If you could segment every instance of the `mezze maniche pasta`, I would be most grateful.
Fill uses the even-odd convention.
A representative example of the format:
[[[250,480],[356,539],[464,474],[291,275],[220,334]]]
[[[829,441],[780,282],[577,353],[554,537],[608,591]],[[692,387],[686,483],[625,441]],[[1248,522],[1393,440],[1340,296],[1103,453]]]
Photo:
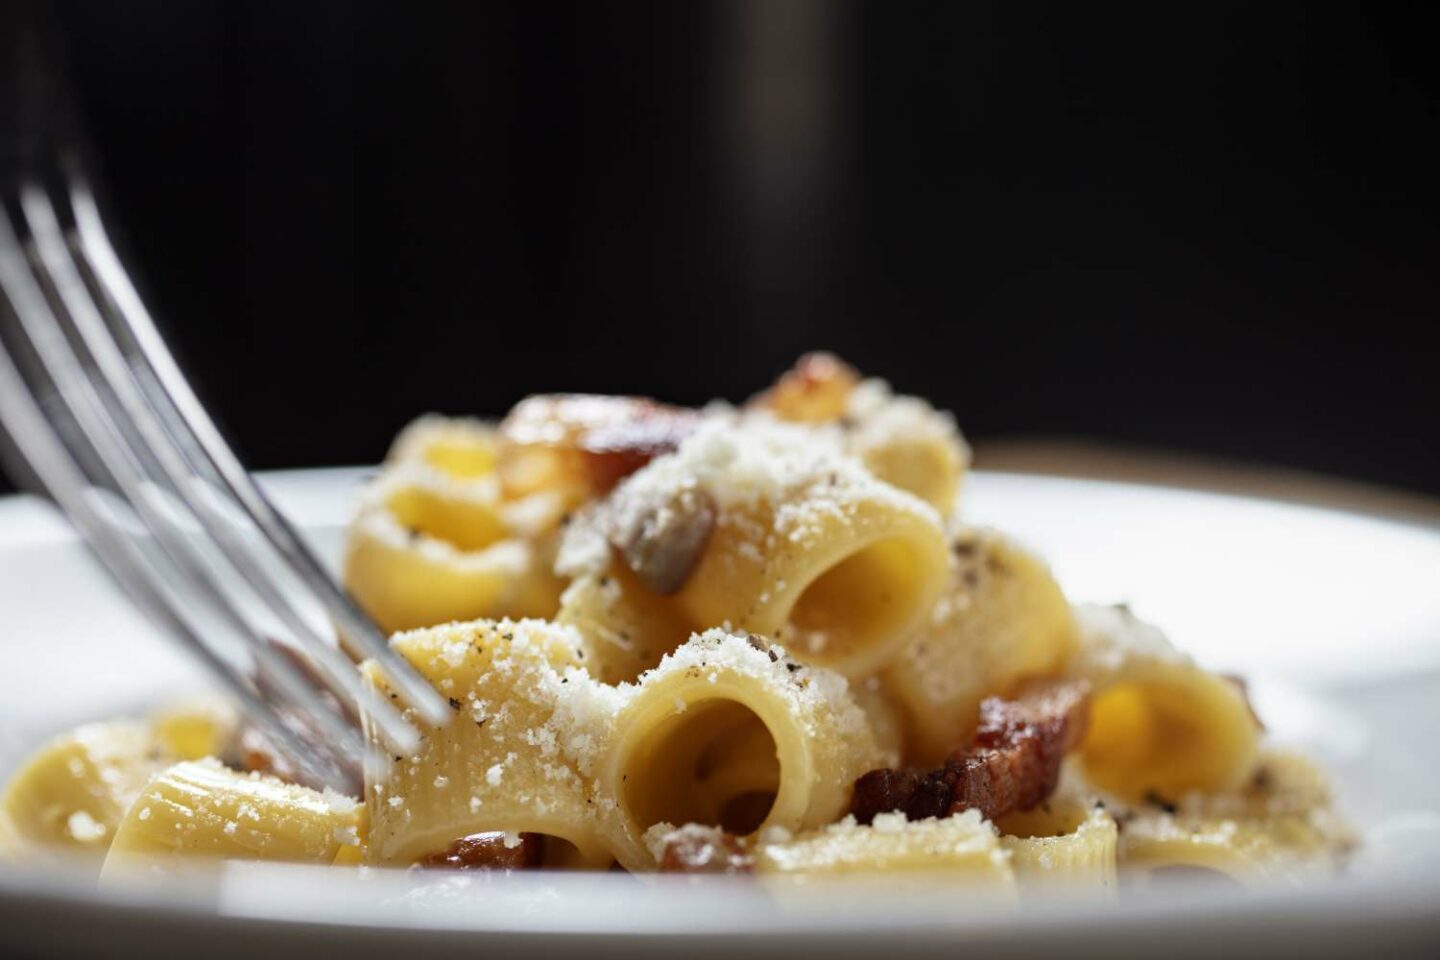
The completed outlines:
[[[0,842],[10,857],[64,850],[92,853],[104,876],[169,858],[241,858],[371,867],[502,870],[569,869],[753,874],[775,886],[857,875],[951,877],[1008,904],[1047,890],[1111,899],[1123,880],[1140,886],[1178,868],[1220,875],[1242,884],[1288,882],[1341,865],[1352,842],[1319,772],[1303,758],[1268,747],[1240,682],[1204,670],[1123,608],[1073,605],[1040,557],[1003,532],[973,525],[962,511],[969,450],[950,416],[817,353],[740,408],[715,403],[698,412],[633,397],[531,396],[498,423],[426,415],[405,429],[362,498],[344,547],[343,580],[355,598],[392,636],[391,644],[449,701],[453,715],[438,727],[411,716],[423,736],[413,754],[396,756],[373,737],[360,797],[306,786],[256,730],[219,703],[173,707],[147,719],[90,724],[50,742],[13,775],[0,803]],[[364,662],[364,682],[387,694],[386,677]]]

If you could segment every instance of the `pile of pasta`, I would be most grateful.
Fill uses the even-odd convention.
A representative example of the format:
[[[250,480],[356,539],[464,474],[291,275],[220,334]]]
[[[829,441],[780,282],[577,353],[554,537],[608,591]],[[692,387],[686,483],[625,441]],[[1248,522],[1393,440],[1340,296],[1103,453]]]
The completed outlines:
[[[439,726],[407,713],[423,737],[409,756],[385,749],[373,730],[362,798],[306,787],[243,719],[214,704],[78,729],[47,746],[13,777],[0,806],[0,838],[11,852],[59,847],[104,853],[103,873],[178,856],[269,859],[347,865],[513,870],[548,867],[755,874],[778,884],[874,871],[965,880],[1003,898],[1063,888],[1110,896],[1122,875],[1140,885],[1182,867],[1246,883],[1289,882],[1340,866],[1352,842],[1322,777],[1306,759],[1269,749],[1240,682],[1203,670],[1125,608],[1072,606],[1041,559],[1002,532],[970,525],[958,508],[970,454],[951,417],[825,355],[810,355],[747,405],[686,410],[636,398],[532,396],[499,423],[426,416],[405,429],[364,497],[345,543],[343,581],[404,657],[448,699],[453,715]],[[388,694],[387,677],[365,662],[365,682]]]

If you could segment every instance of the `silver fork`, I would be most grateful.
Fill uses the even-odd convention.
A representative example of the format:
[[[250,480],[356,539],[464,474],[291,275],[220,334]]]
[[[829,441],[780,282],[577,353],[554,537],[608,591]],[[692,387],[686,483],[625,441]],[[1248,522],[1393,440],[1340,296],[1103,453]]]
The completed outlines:
[[[95,194],[80,162],[79,125],[32,6],[7,2],[13,22],[0,35],[0,140],[0,421],[48,496],[58,505],[132,601],[160,627],[194,653],[236,697],[246,715],[309,780],[354,792],[364,743],[347,711],[361,710],[381,739],[398,751],[410,751],[419,735],[394,705],[363,684],[353,661],[329,638],[333,624],[355,656],[373,658],[403,702],[431,724],[443,724],[452,712],[436,691],[387,645],[386,637],[329,575],[305,542],[240,464],[197,399],[155,327],[105,229]],[[297,663],[275,641],[304,655]]]

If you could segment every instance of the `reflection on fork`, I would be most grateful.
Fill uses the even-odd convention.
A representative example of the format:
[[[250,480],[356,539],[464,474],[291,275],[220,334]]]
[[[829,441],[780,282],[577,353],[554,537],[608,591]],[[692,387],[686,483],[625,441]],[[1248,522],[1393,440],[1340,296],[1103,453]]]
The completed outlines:
[[[349,654],[377,660],[404,701],[429,723],[442,724],[450,713],[437,693],[389,648],[384,635],[339,587],[291,525],[279,514],[225,443],[171,356],[113,246],[80,159],[79,128],[32,6],[21,1],[0,15],[0,190],[0,420],[35,477],[138,607],[203,661],[234,694],[252,721],[308,779],[354,793],[363,746],[353,715],[361,708],[382,738],[401,750],[413,747],[417,732],[394,707],[364,686]],[[332,623],[344,639],[345,651],[332,642]]]

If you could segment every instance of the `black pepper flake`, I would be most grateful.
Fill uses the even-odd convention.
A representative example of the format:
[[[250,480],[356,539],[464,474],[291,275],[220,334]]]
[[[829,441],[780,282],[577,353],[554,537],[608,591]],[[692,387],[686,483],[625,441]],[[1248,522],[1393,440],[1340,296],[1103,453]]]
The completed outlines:
[[[568,677],[562,677],[561,682],[563,684],[568,683]]]
[[[394,761],[398,763],[402,762],[403,758],[401,756],[397,755],[394,757]]]
[[[514,640],[514,633],[507,633],[502,635],[502,637],[505,641],[510,642]]]
[[[608,575],[603,575],[599,580],[599,586],[604,589],[610,585],[611,579]]]
[[[772,649],[767,651],[769,659],[773,663],[778,662],[780,656]]]
[[[792,661],[787,661],[786,666],[787,670],[792,673],[799,671],[802,667],[799,663]]]
[[[1177,810],[1176,804],[1168,800],[1154,789],[1146,790],[1144,797],[1144,801],[1148,804],[1157,807],[1168,814],[1174,814]]]
[[[458,711],[461,706],[461,701],[458,699],[453,697],[449,697],[448,702],[451,708]]]
[[[484,717],[474,721],[477,727],[477,728],[482,727],[488,721],[489,717]]]

